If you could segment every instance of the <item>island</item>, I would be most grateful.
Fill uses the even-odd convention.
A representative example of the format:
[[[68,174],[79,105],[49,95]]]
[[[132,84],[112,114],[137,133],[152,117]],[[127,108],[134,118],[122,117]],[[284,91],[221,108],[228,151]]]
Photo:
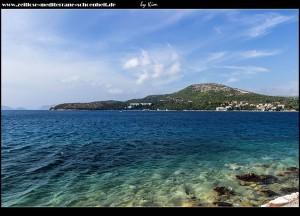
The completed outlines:
[[[156,110],[160,111],[179,110],[185,111],[192,110],[237,111],[299,111],[299,97],[294,97],[272,96],[255,93],[248,91],[230,87],[222,84],[212,83],[205,83],[203,84],[193,84],[179,91],[170,94],[150,95],[143,98],[124,101],[116,101],[112,100],[91,102],[87,103],[63,103],[50,108],[50,110]]]

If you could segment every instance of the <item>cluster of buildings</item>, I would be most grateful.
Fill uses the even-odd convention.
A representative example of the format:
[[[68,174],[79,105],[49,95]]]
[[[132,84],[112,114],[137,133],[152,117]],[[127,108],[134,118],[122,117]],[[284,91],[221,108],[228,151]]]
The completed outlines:
[[[233,110],[240,111],[244,110],[253,111],[284,111],[282,110],[297,111],[295,110],[290,110],[290,108],[285,106],[286,105],[279,102],[263,103],[255,104],[242,101],[238,102],[239,101],[229,101],[231,102],[227,102],[220,104],[217,108],[216,106],[216,111],[229,111]],[[139,109],[148,110],[153,108],[153,103],[150,103],[139,102],[135,103],[131,103],[124,109]],[[191,103],[193,102],[191,101],[187,101]]]
[[[279,102],[276,103],[278,104],[273,104],[267,103],[263,104],[261,103],[257,105],[256,104],[256,108],[257,110],[266,111],[275,111],[284,110],[285,106],[284,104],[279,104]]]
[[[151,103],[130,103],[128,107],[127,105],[127,109],[131,109],[141,107],[150,106],[153,104]]]
[[[216,107],[216,111],[220,111],[239,110],[246,110],[265,111],[278,111],[286,109],[284,104],[280,104],[280,102],[268,103],[251,104],[242,101],[238,103],[237,101],[232,101],[220,105],[219,107]]]

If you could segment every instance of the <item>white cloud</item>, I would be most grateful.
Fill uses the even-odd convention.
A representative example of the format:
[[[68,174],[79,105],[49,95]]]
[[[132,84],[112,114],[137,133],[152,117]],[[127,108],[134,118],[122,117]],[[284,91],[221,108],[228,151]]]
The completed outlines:
[[[173,51],[172,54],[172,60],[178,60],[179,58],[179,56],[177,52]]]
[[[139,64],[138,59],[137,58],[133,58],[131,59],[126,62],[125,63],[123,67],[124,69],[128,69],[137,67]]]
[[[119,87],[114,87],[114,86],[110,84],[106,84],[105,87],[108,93],[113,94],[120,94],[124,93],[124,89],[118,88]]]
[[[67,102],[90,101],[113,99],[124,99],[121,97],[131,91],[136,87],[132,85],[134,83],[134,79],[117,72],[116,67],[106,60],[104,56],[97,56],[99,60],[94,60],[89,58],[76,52],[69,52],[58,50],[52,50],[50,53],[49,50],[31,46],[25,43],[21,46],[13,43],[8,47],[6,43],[5,50],[2,61],[2,69],[7,72],[2,74],[1,84],[4,88],[3,100],[5,104],[12,105],[13,107],[22,106],[29,108],[37,108],[44,104],[55,104]],[[104,87],[106,83],[114,84],[110,88]],[[116,96],[121,94],[122,96]]]
[[[145,72],[138,74],[138,78],[136,82],[138,84],[143,84],[147,79],[148,81],[149,75],[147,71],[143,71]]]
[[[233,83],[238,81],[240,80],[234,77],[231,78],[230,77],[227,81],[227,83]]]
[[[118,32],[112,36],[113,40],[124,43],[128,41],[132,41],[137,40],[146,36],[151,33],[154,33],[160,30],[176,24],[181,21],[197,12],[197,10],[173,10],[171,11],[163,10],[159,12],[150,12],[155,14],[155,16],[152,15],[148,16],[148,13],[141,12],[146,15],[141,15],[139,10],[132,10],[127,13],[129,20],[135,19],[134,24],[131,23],[124,28],[121,26],[114,32]],[[116,17],[116,19],[118,18],[120,17]],[[124,17],[125,21],[128,21],[125,19]]]
[[[262,94],[278,96],[299,96],[299,81],[290,81],[290,82],[280,85],[267,87],[253,90],[255,91]]]
[[[180,76],[181,70],[180,56],[171,45],[167,44],[167,47],[153,48],[149,50],[142,50],[139,54],[135,54],[134,58],[126,63],[131,62],[130,65],[133,63],[133,59],[137,59],[135,60],[139,63],[135,65],[134,63],[135,67],[127,67],[128,71],[132,74],[136,76],[136,84],[143,84],[147,83],[153,86],[162,85],[172,82],[176,81]]]
[[[215,68],[223,68],[230,69],[234,69],[238,72],[234,72],[235,74],[233,75],[240,75],[237,73],[244,74],[253,74],[261,72],[265,72],[269,70],[267,69],[262,67],[250,66],[215,66]]]
[[[219,60],[223,58],[227,52],[217,52],[213,53],[209,54],[209,55],[206,60],[206,62],[213,62]]]
[[[164,65],[162,64],[154,64],[153,67],[153,75],[152,73],[153,78],[157,78],[160,77],[163,72],[164,68]]]
[[[153,18],[152,16],[151,22],[150,24],[146,26],[144,25],[142,29],[141,34],[150,33],[165,28],[165,27],[173,25],[177,23],[181,20],[193,14],[197,10],[173,10],[171,13],[167,12],[163,13],[159,16],[160,20],[159,22],[152,22]]]
[[[245,59],[258,58],[277,55],[281,53],[283,51],[279,50],[249,50],[245,51],[223,51],[210,53],[205,57],[197,61],[194,65],[190,66],[190,67],[193,71],[198,72],[204,71],[214,67],[218,68],[220,66],[216,66],[217,63],[228,61],[239,61]],[[237,68],[236,66],[222,66],[222,68],[238,69],[247,70],[260,70],[257,68],[249,67],[245,66],[241,68]]]
[[[124,93],[124,90],[119,88],[112,88],[108,89],[108,92],[111,94],[120,94]]]
[[[87,14],[81,18],[90,23],[84,32],[77,28],[74,35],[75,26],[70,25],[69,21],[77,18],[79,14],[60,11],[7,10],[3,11],[2,68],[3,101],[8,105],[17,106],[25,106],[30,105],[38,107],[43,104],[52,104],[62,102],[103,100],[110,99],[124,100],[140,95],[144,96],[155,91],[161,93],[168,89],[185,74],[212,69],[215,65],[236,64],[236,61],[276,55],[282,51],[274,50],[260,50],[256,43],[250,45],[252,50],[231,50],[237,47],[234,39],[240,39],[245,36],[253,38],[269,33],[277,26],[295,20],[296,16],[287,18],[286,14],[296,14],[284,11],[283,15],[265,12],[257,12],[251,13],[237,12],[235,16],[248,18],[234,24],[227,19],[226,14],[233,11],[225,11],[225,14],[219,10],[205,10],[201,11],[181,10],[170,11],[164,10],[154,13],[150,11],[141,15],[139,11],[129,11],[124,14],[113,12],[106,13],[107,19],[122,17],[123,22],[112,23],[116,28],[111,28],[101,32],[104,28],[100,28],[97,34],[103,33],[103,37],[99,38],[94,34],[90,34],[94,29],[102,13],[96,16]],[[234,82],[268,70],[267,69],[247,66],[240,67],[234,66],[222,68],[228,72],[227,81]],[[176,29],[174,24],[181,24],[182,20],[191,22],[186,34],[179,34],[180,40],[173,40],[174,46],[157,44],[157,41],[166,41],[165,27]],[[206,23],[220,14],[225,19],[218,23],[219,18],[211,23]],[[132,53],[126,53],[130,50],[134,49],[141,44],[145,44]],[[221,48],[220,52],[209,53],[211,49],[213,52],[217,47]],[[242,46],[249,47],[246,43],[238,43]],[[280,44],[284,47],[289,47],[289,44]],[[208,33],[201,35],[202,29]],[[260,49],[273,49],[266,46]],[[227,41],[235,44],[233,48]],[[138,84],[147,84],[148,88]],[[132,22],[133,18],[141,18]],[[51,17],[51,22],[45,23]],[[183,79],[181,83],[189,82]],[[188,81],[195,81],[194,77]],[[65,25],[71,28],[65,29]],[[213,32],[212,26],[216,26]],[[194,29],[199,28],[199,32]],[[284,71],[289,71],[289,67]]]
[[[201,65],[199,66],[190,66],[188,67],[190,71],[195,72],[201,72],[207,70],[209,67],[205,65]]]
[[[150,64],[150,58],[147,51],[143,50],[142,51],[142,58],[141,59],[142,65],[146,65]]]
[[[175,74],[181,71],[180,64],[179,62],[175,62],[174,65],[173,63],[170,69],[170,73],[172,74]]]
[[[36,15],[29,10],[28,11],[22,10],[22,12],[15,11],[10,17],[5,17],[8,24],[4,25],[5,30],[3,48],[2,70],[7,72],[2,74],[2,84],[4,87],[3,101],[8,105],[17,106],[22,106],[34,108],[39,107],[43,104],[54,104],[66,102],[91,101],[112,99],[121,100],[129,99],[138,95],[144,95],[154,90],[150,88],[146,89],[140,84],[144,83],[150,86],[161,85],[175,81],[178,77],[180,67],[176,66],[176,62],[179,62],[179,56],[175,49],[166,46],[152,47],[149,49],[141,50],[138,55],[133,55],[120,64],[116,64],[115,61],[121,59],[124,53],[120,52],[108,52],[104,49],[94,46],[97,41],[91,45],[89,42],[79,41],[77,47],[69,46],[75,41],[72,37],[68,41],[63,37],[58,26],[51,24],[45,28],[41,24],[44,19],[38,20]],[[122,68],[127,70],[123,73],[120,72]],[[61,20],[54,23],[61,24]],[[92,52],[87,52],[90,48]],[[23,14],[24,16],[17,16]]]
[[[78,82],[80,80],[80,76],[77,75],[71,76],[61,80],[62,84],[63,83]]]
[[[189,68],[192,72],[200,72],[205,71],[213,67],[216,63],[224,61],[224,60],[229,58],[231,56],[229,56],[227,51],[219,51],[221,52],[216,52],[210,53],[204,57],[200,59],[199,59],[190,65]]]
[[[278,50],[269,51],[263,50],[248,50],[250,51],[246,51],[240,54],[242,58],[255,58],[271,56],[279,54],[281,52]]]
[[[232,70],[222,74],[222,76],[226,77],[230,77],[227,79],[227,83],[232,83],[237,82],[244,79],[251,78],[255,75],[259,73],[267,72],[269,70],[267,69],[262,67],[250,66],[214,66],[214,68],[226,69]]]
[[[296,17],[292,16],[285,16],[272,13],[270,14],[268,14],[256,16],[253,18],[254,24],[256,26],[251,27],[248,31],[247,29],[246,35],[252,38],[262,36],[270,32],[270,30],[274,28],[280,24],[285,23],[294,19]]]

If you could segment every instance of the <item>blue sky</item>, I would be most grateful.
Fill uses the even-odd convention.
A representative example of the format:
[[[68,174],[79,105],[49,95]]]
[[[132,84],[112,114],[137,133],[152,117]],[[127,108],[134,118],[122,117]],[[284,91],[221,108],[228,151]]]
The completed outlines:
[[[214,82],[269,95],[279,95],[298,96],[299,86],[299,27],[299,10],[135,10],[44,10],[1,10],[2,16],[2,105],[17,107],[21,106],[31,109],[35,109],[47,104],[57,104],[67,102],[86,102],[111,99],[120,100],[143,97],[151,94],[172,93],[192,84]]]

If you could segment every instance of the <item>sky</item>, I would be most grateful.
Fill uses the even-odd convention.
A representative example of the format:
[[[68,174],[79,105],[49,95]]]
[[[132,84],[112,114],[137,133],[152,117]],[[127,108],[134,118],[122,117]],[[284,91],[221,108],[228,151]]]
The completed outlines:
[[[69,102],[88,102],[104,100],[125,100],[144,97],[148,95],[172,93],[193,84],[202,83],[218,83],[246,90],[269,95],[298,96],[299,88],[299,10],[224,10],[218,9],[202,10],[198,9],[192,10],[183,9],[177,10],[119,10],[46,9],[38,10],[10,10],[1,10],[1,85],[2,99],[1,104],[15,108],[20,106],[30,109],[37,109],[43,105],[53,105]]]

